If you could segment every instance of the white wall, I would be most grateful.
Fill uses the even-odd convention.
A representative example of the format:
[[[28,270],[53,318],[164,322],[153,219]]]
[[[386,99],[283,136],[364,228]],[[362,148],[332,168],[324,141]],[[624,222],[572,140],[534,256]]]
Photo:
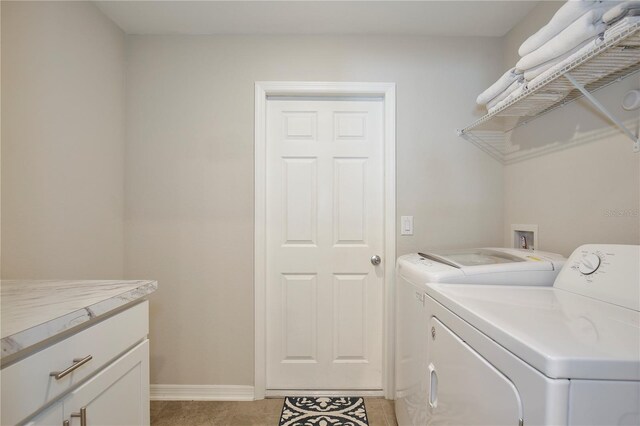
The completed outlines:
[[[398,237],[398,254],[435,247],[494,245],[502,243],[503,167],[455,134],[454,129],[472,121],[479,112],[473,109],[475,96],[500,71],[503,52],[500,39],[467,38],[283,36],[134,36],[129,38],[128,95],[128,132],[126,176],[126,276],[159,279],[160,286],[151,303],[152,383],[253,385],[253,155],[254,81],[265,80],[374,81],[397,82],[397,215],[415,215],[415,237]]]
[[[570,148],[505,167],[504,226],[505,244],[512,244],[511,224],[539,224],[539,249],[568,255],[580,244],[591,243],[640,244],[640,154],[632,152],[632,143],[600,113],[585,101],[581,100],[550,113],[513,132],[512,139],[524,147],[566,146]],[[513,29],[505,38],[505,61],[516,62],[518,45],[549,20],[560,4],[556,2],[543,2],[530,13],[527,19]],[[637,74],[598,92],[594,95],[612,112],[623,120],[637,133],[640,126],[640,112],[626,112],[619,106],[627,90],[640,88],[640,78]]]
[[[10,2],[2,1],[2,47],[2,142],[1,187],[2,278],[119,278],[123,276],[124,128],[124,90],[125,35],[90,2]]]

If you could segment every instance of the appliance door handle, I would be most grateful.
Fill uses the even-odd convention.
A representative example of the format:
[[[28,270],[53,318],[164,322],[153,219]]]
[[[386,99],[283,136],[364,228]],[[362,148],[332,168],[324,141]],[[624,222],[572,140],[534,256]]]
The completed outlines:
[[[438,379],[437,373],[434,365],[431,362],[428,367],[429,371],[429,393],[428,400],[429,404],[432,408],[436,408],[437,406]]]

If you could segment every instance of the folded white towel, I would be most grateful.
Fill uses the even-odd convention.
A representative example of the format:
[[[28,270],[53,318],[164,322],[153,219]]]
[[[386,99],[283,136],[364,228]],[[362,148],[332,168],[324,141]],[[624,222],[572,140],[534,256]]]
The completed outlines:
[[[513,83],[505,90],[500,94],[491,100],[486,104],[487,109],[491,109],[500,102],[505,99],[511,94],[518,89],[523,85],[524,85],[524,81],[522,77]]]
[[[603,11],[595,9],[586,13],[542,46],[520,59],[516,65],[516,70],[520,70],[524,71],[530,69],[564,54],[579,45],[586,40],[593,38],[606,30],[606,25],[601,20]]]
[[[490,113],[512,101],[514,99],[523,93],[527,89],[527,85],[523,82],[513,91],[506,97],[500,101],[496,103],[491,105],[491,108],[487,103],[488,113]]]
[[[583,48],[583,47],[592,42],[591,39],[583,42],[579,45],[573,49],[558,57],[550,60],[534,67],[524,71],[524,77],[526,81],[530,81],[538,76],[555,65],[565,60]]]
[[[569,0],[558,10],[547,24],[534,34],[527,39],[520,47],[518,52],[521,58],[534,51],[550,40],[587,12],[593,9],[600,8],[608,9],[614,4],[607,1],[605,6],[601,1],[595,0]]]
[[[610,39],[615,36],[628,29],[629,27],[638,25],[640,22],[640,16],[629,16],[629,13],[626,17],[618,21],[613,25],[607,28],[604,34],[604,39],[606,40]]]
[[[491,100],[497,96],[510,86],[515,81],[522,77],[522,73],[516,73],[513,68],[504,73],[497,81],[484,91],[477,97],[477,104],[481,105],[485,105]]]
[[[585,43],[582,47],[564,59],[565,60],[560,61],[527,83],[529,88],[534,88],[538,85],[544,80],[551,75],[557,72],[564,67],[575,60],[582,56],[586,54],[590,51],[596,48],[603,42],[602,38],[598,37]]]
[[[604,13],[602,18],[604,23],[611,24],[627,15],[628,11],[634,9],[640,9],[640,1],[627,1],[611,8]]]

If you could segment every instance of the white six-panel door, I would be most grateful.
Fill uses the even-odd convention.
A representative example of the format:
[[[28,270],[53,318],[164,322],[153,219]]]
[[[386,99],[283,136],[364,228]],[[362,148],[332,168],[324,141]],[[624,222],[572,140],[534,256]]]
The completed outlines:
[[[266,389],[382,389],[382,357],[384,261],[376,267],[370,257],[384,253],[384,206],[383,101],[374,99],[350,100],[323,99],[311,100],[272,100],[267,100],[266,133],[266,252]]]

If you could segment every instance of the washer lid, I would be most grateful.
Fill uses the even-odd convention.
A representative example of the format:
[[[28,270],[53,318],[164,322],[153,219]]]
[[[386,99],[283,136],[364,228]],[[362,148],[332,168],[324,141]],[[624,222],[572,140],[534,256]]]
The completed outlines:
[[[560,289],[548,287],[511,287],[487,285],[441,284],[428,284],[426,290],[428,295],[505,348],[550,378],[628,380],[640,380],[640,313],[636,311]]]
[[[422,284],[428,282],[441,282],[444,280],[455,280],[464,276],[464,273],[458,268],[439,262],[428,259],[417,253],[412,253],[406,255],[400,256],[397,261],[397,271],[400,276],[415,284]]]
[[[554,263],[544,256],[538,256],[536,252],[521,251],[510,249],[484,248],[476,248],[472,249],[451,250],[425,253],[420,253],[423,257],[459,269],[466,275],[470,275],[524,271],[550,271],[554,270]]]
[[[451,266],[463,267],[489,265],[521,262],[525,261],[523,258],[512,255],[508,253],[485,248],[468,249],[443,251],[436,253],[428,253],[424,255],[445,263],[451,263]]]

